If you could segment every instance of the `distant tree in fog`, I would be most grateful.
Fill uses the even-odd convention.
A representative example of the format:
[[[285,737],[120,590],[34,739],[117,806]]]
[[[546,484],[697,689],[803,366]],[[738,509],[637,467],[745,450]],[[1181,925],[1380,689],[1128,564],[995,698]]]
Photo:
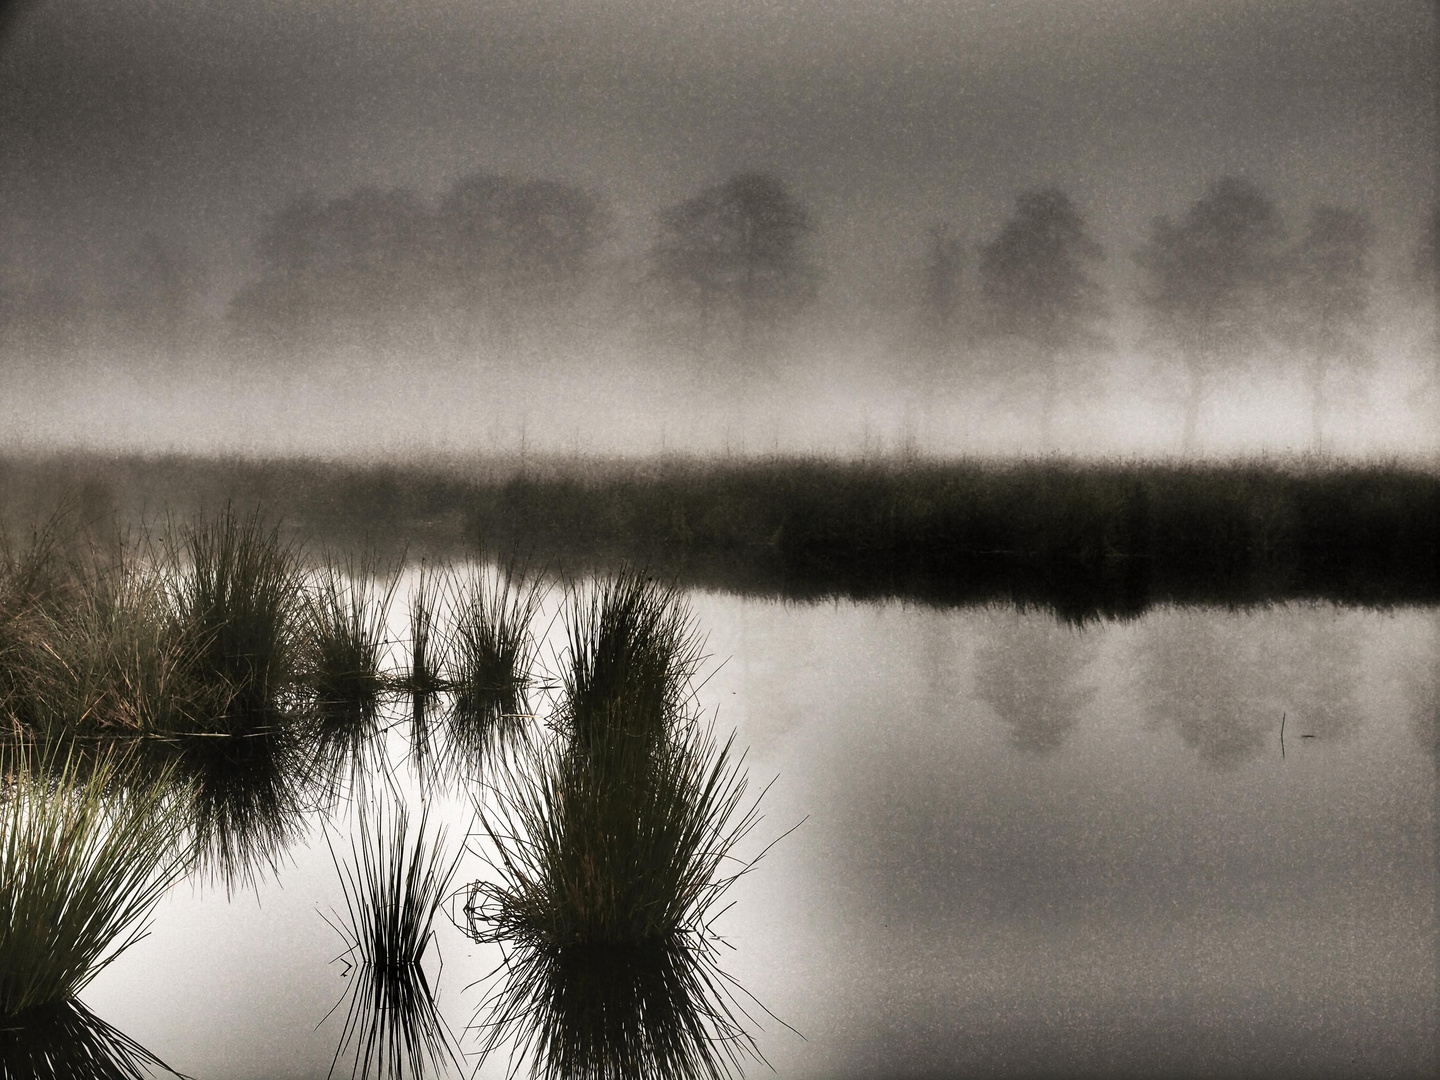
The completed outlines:
[[[1250,182],[1225,177],[1211,185],[1177,225],[1163,217],[1154,223],[1149,241],[1136,257],[1142,270],[1140,298],[1154,337],[1173,352],[1184,367],[1186,382],[1183,445],[1188,451],[1195,445],[1200,410],[1219,375],[1240,365],[1264,342],[1271,327],[1266,308],[1273,295],[1284,232],[1279,213],[1269,199]]]
[[[590,261],[603,233],[606,218],[598,202],[580,187],[548,180],[519,180],[485,173],[464,177],[448,191],[439,209],[438,222],[448,283],[463,324],[462,338],[467,339],[476,317],[488,320],[502,335],[508,334],[519,309],[545,307],[574,297],[590,270]]]
[[[921,321],[926,338],[931,344],[942,347],[954,341],[959,328],[962,304],[965,255],[963,241],[953,234],[949,225],[943,223],[930,226],[927,232],[925,257],[922,266]]]
[[[1414,249],[1412,261],[1412,280],[1417,289],[1419,300],[1429,315],[1431,326],[1428,348],[1429,372],[1423,389],[1440,396],[1440,205],[1431,211],[1428,223]]]
[[[778,178],[762,173],[742,173],[660,213],[660,237],[652,253],[654,275],[673,303],[691,311],[697,317],[702,343],[714,335],[734,335],[743,351],[750,351],[760,330],[775,328],[793,317],[816,297],[818,274],[808,254],[806,242],[815,229],[808,213]]]
[[[1313,446],[1321,448],[1328,388],[1335,377],[1345,371],[1354,373],[1370,365],[1373,357],[1368,345],[1368,317],[1373,281],[1371,257],[1376,237],[1376,228],[1364,212],[1320,205],[1312,211],[1305,233],[1285,256],[1282,278],[1281,328],[1286,344],[1299,355],[1311,406]]]
[[[232,319],[243,332],[270,344],[295,346],[313,341],[319,336],[375,347],[401,328],[412,328],[429,313],[436,288],[432,215],[414,194],[404,189],[384,190],[365,188],[325,203],[308,194],[291,201],[270,220],[257,243],[262,275],[239,291],[231,306]]]
[[[18,280],[7,283],[0,281],[0,348],[10,355],[48,361],[72,352],[79,344],[90,314],[89,306],[77,287],[55,275],[36,280]]]
[[[179,359],[186,332],[193,328],[199,287],[200,271],[191,255],[179,244],[146,232],[132,253],[114,301],[124,331],[135,343],[173,363]]]
[[[1042,379],[1042,424],[1047,444],[1061,386],[1063,363],[1084,351],[1099,347],[1105,340],[1099,328],[1106,314],[1101,285],[1091,276],[1090,267],[1104,259],[1104,250],[1088,233],[1085,220],[1068,196],[1055,188],[1026,192],[1017,197],[1015,211],[995,239],[981,248],[979,270],[981,289],[991,332],[1017,345],[1016,359]]]

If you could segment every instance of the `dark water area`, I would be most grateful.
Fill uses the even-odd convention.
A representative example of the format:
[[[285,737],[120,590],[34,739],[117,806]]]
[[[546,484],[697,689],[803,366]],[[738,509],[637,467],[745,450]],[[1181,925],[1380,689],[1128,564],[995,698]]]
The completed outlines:
[[[1436,922],[1440,617],[1433,608],[1380,612],[1301,603],[1245,612],[1163,606],[1133,620],[1078,626],[1000,606],[944,609],[889,603],[787,603],[697,591],[688,597],[707,640],[701,702],[723,732],[735,729],[753,783],[770,782],[748,856],[801,821],[738,885],[718,928],[729,944],[722,967],[795,1031],[757,1012],[758,1047],[782,1077],[1115,1076],[1430,1076],[1437,1065],[1440,935]],[[234,895],[197,881],[174,888],[159,908],[152,935],[102,974],[84,996],[88,1006],[186,1073],[215,1079],[324,1076],[340,1034],[335,1020],[316,1026],[347,985],[334,957],[344,945],[321,917],[343,903],[320,819],[309,817],[277,866]],[[430,967],[443,1013],[458,1032],[473,1020],[483,992],[473,984],[499,963],[494,946],[477,945],[441,918]],[[464,788],[423,791],[408,768],[406,729],[397,726],[386,745],[402,801],[432,808],[453,851],[474,820]],[[338,848],[354,826],[353,806],[328,821]],[[564,636],[553,622],[539,655],[553,665]],[[509,1065],[503,1046],[478,1073],[500,1077]],[[486,872],[467,854],[460,880]]]

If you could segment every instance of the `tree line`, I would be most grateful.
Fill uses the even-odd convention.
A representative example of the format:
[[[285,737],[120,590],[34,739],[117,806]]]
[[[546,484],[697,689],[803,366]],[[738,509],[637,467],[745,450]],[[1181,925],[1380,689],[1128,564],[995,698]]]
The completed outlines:
[[[630,259],[614,257],[610,217],[600,199],[575,184],[481,173],[462,178],[432,203],[405,189],[364,188],[327,200],[310,193],[291,200],[268,218],[255,242],[256,272],[230,296],[224,317],[230,340],[261,355],[288,356],[338,344],[380,352],[421,345],[461,359],[504,352],[536,329],[624,313],[661,344],[744,374],[775,364],[784,337],[822,294],[814,217],[781,179],[746,171],[659,211],[649,249]],[[1228,176],[1212,182],[1179,218],[1158,218],[1134,258],[1138,277],[1131,303],[1144,320],[1143,348],[1169,361],[1183,376],[1184,445],[1194,446],[1204,404],[1222,382],[1258,358],[1280,359],[1304,380],[1317,445],[1344,376],[1364,373],[1373,363],[1376,228],[1363,210],[1317,204],[1294,235],[1264,190]],[[1005,375],[1029,378],[1046,441],[1065,388],[1112,344],[1114,306],[1097,273],[1107,255],[1078,206],[1060,189],[1023,191],[995,235],[972,250],[945,223],[930,228],[914,278],[912,336],[935,378],[974,378],[982,360]],[[107,300],[111,327],[161,354],[182,355],[196,331],[201,262],[174,244],[147,234],[117,277],[121,284]],[[39,353],[63,350],[87,318],[83,299],[54,278],[36,282],[0,282],[0,344]],[[1414,245],[1404,275],[1418,297],[1433,305],[1438,288],[1436,212]],[[1440,341],[1431,341],[1430,390],[1440,390]]]

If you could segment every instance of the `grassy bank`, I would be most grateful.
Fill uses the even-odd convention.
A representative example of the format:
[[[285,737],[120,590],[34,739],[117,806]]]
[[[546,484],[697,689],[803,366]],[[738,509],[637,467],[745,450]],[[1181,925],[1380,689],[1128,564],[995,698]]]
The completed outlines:
[[[13,520],[61,490],[75,491],[82,515],[154,522],[167,510],[182,514],[230,500],[241,506],[262,503],[311,540],[354,550],[367,543],[394,553],[463,555],[480,543],[562,571],[610,570],[623,563],[644,565],[683,584],[790,597],[895,597],[938,603],[1009,601],[1047,606],[1071,616],[1132,614],[1159,602],[1243,604],[1311,598],[1358,604],[1437,603],[1440,595],[1440,475],[1400,464],[1303,464],[1283,461],[1219,464],[1018,462],[844,462],[814,459],[609,463],[583,460],[349,465],[295,459],[95,458],[73,456],[0,460],[0,496]]]

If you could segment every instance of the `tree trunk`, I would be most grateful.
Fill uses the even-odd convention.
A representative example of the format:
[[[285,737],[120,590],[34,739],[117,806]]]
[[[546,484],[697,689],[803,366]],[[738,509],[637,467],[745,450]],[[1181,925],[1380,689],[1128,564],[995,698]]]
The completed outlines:
[[[1192,361],[1187,367],[1187,391],[1182,438],[1182,451],[1187,454],[1192,453],[1196,447],[1199,414],[1204,392],[1203,379],[1198,362]]]
[[[1053,350],[1048,350],[1045,359],[1045,386],[1042,407],[1042,446],[1046,453],[1054,449],[1053,438],[1053,423],[1055,410],[1058,402],[1059,383],[1058,372],[1058,354]]]
[[[1322,359],[1316,357],[1312,362],[1309,374],[1311,405],[1312,449],[1318,454],[1323,452],[1324,443],[1323,420],[1326,403],[1324,392],[1324,368]]]

